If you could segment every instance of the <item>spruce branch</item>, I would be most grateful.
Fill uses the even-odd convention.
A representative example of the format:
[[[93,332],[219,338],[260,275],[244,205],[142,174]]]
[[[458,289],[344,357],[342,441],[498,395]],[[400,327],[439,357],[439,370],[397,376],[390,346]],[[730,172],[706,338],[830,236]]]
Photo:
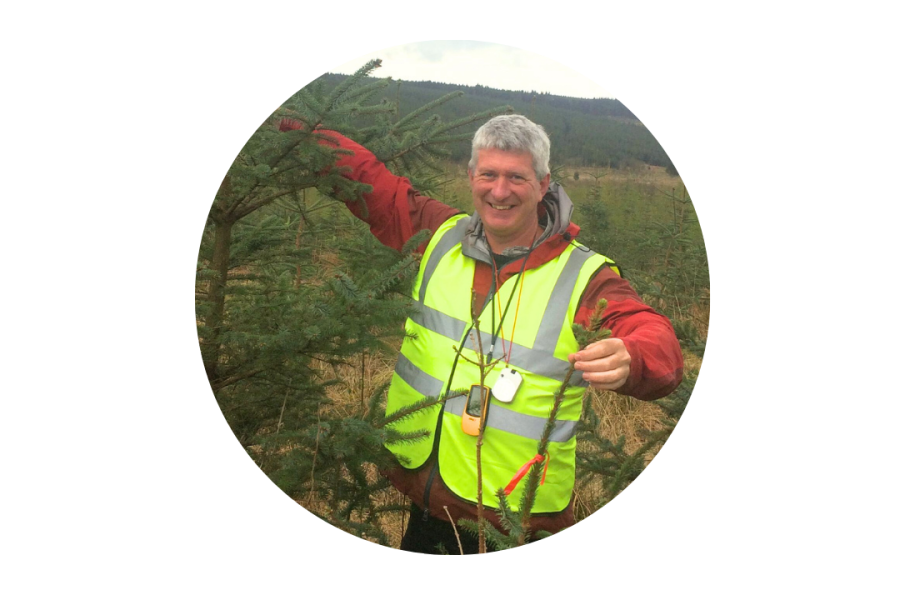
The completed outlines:
[[[413,131],[414,127],[410,125],[396,129],[396,124],[391,133],[404,135],[399,145],[393,148],[383,149],[375,154],[380,161],[387,163],[399,160],[406,167],[405,158],[411,153],[423,150],[435,143],[447,143],[454,140],[446,139],[445,133],[472,123],[485,120],[499,114],[512,112],[512,108],[508,106],[491,109],[445,124],[435,115],[418,127],[418,131],[414,135]],[[421,108],[397,122],[405,124],[412,121],[412,117],[417,117],[421,114]],[[431,103],[445,102],[462,93],[462,92],[449,94]]]
[[[363,419],[372,424],[378,412],[378,404],[385,394],[390,384],[390,379],[377,387],[372,393],[369,398],[364,411]]]
[[[325,114],[327,110],[324,104],[320,103],[318,99],[304,87],[296,93],[291,100],[294,102],[292,104],[298,108],[305,107],[313,111],[316,116]],[[308,127],[308,131],[314,129],[314,127]],[[309,126],[308,121],[305,125]]]
[[[407,125],[411,123],[416,119],[430,111],[448,102],[453,99],[465,94],[461,91],[453,91],[431,102],[427,103],[419,108],[411,112],[396,122],[391,128],[394,133],[402,133],[409,129]]]
[[[498,509],[500,524],[507,533],[504,537],[504,541],[495,540],[495,545],[502,544],[506,548],[521,544],[519,540],[524,539],[524,533],[522,520],[517,517],[509,504],[508,497],[503,489],[499,489],[496,494],[498,501]]]
[[[509,503],[508,497],[503,489],[499,489],[496,494],[498,505],[497,510],[500,529],[486,521],[484,525],[485,536],[487,541],[493,549],[498,550],[510,549],[521,545],[523,536],[522,522],[519,514],[514,511]],[[477,525],[471,521],[460,520],[460,524],[474,534],[477,530]],[[545,531],[538,531],[532,536],[539,539],[551,535]]]
[[[555,427],[558,413],[575,370],[574,361],[568,368],[562,383],[556,392],[552,406],[538,445],[537,455],[544,459],[533,464],[527,476],[525,490],[520,508],[521,530],[519,537],[519,545],[527,543],[530,533],[530,519],[535,500],[542,469],[546,468],[547,452],[550,437]],[[577,324],[572,325],[578,345],[579,350],[594,342],[607,338],[612,334],[610,330],[602,328],[602,314],[607,305],[607,300],[600,298],[590,318],[588,330]]]
[[[361,86],[355,90],[348,91],[344,96],[346,101],[353,100],[358,104],[369,100],[379,92],[389,86],[392,82],[392,78],[389,77],[384,79],[379,79],[371,83]],[[378,109],[378,112],[389,112],[397,110],[395,106],[383,104],[376,104],[362,107],[358,110]],[[376,114],[375,112],[370,114]]]
[[[264,368],[257,368],[245,372],[236,374],[210,384],[214,393],[219,391],[226,387],[238,382],[252,377],[264,371]]]
[[[344,80],[335,87],[322,103],[325,112],[331,111],[340,103],[345,101],[349,90],[358,84],[361,79],[369,75],[372,71],[381,66],[382,62],[380,59],[373,59],[365,64],[352,75]]]
[[[427,438],[432,434],[426,429],[421,429],[409,432],[400,432],[390,427],[386,426],[380,430],[382,433],[380,442],[384,445],[397,445],[401,446],[415,443]]]
[[[424,229],[413,235],[401,248],[401,253],[405,255],[415,255],[418,260],[422,257],[417,251],[418,247],[431,238],[432,233],[430,230]]]
[[[418,266],[418,256],[414,255],[407,255],[385,272],[380,281],[375,282],[370,289],[375,294],[379,297],[398,286],[401,281],[413,277]]]
[[[485,548],[486,550],[488,543],[493,550],[501,550],[514,547],[508,543],[507,535],[505,536],[489,521],[485,519],[480,523],[484,533],[486,543]],[[479,524],[472,520],[468,519],[459,519],[458,524],[461,528],[476,537],[479,530]]]
[[[460,357],[467,362],[476,366],[483,372],[485,376],[491,372],[496,365],[500,362],[499,358],[491,361],[490,363],[485,363],[483,357],[480,356],[476,359],[470,359],[460,352],[457,346],[453,344],[452,349],[456,352],[458,352]],[[469,336],[473,341],[473,345],[476,345],[475,336],[474,332]],[[481,344],[481,341],[479,338],[477,344],[480,348]],[[482,381],[485,379],[482,376]]]
[[[231,206],[228,212],[232,219],[238,220],[273,202],[278,199],[296,192],[296,188],[275,192],[271,195],[244,204],[245,198]],[[237,208],[243,204],[243,207],[239,210]],[[314,187],[314,185],[308,185],[307,187]]]
[[[465,395],[467,391],[461,390],[455,390],[446,395],[432,396],[424,397],[418,401],[398,410],[386,415],[381,419],[376,419],[372,422],[375,426],[381,428],[387,425],[401,421],[409,417],[419,411],[442,404],[448,400],[457,397]]]

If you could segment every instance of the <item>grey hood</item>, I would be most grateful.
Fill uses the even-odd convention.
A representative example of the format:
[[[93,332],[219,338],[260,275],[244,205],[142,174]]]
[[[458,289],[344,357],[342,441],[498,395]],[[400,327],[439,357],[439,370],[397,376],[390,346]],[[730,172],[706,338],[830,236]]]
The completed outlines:
[[[553,236],[563,234],[568,228],[574,208],[573,203],[564,190],[557,182],[551,181],[547,192],[541,201],[545,214],[540,217],[540,224],[545,230],[535,243],[536,247]],[[462,242],[462,252],[465,256],[488,263],[492,262],[489,246],[484,235],[483,224],[477,212],[468,218],[468,222]],[[502,254],[508,256],[520,256],[528,252],[529,248],[525,246],[516,246],[504,250]]]

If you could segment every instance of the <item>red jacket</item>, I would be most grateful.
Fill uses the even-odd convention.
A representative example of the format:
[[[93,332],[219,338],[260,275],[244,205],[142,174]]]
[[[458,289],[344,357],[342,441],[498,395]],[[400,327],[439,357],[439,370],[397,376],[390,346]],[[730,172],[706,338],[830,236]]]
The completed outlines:
[[[680,346],[669,320],[646,306],[627,282],[609,268],[602,268],[595,275],[584,292],[575,321],[585,327],[599,299],[605,298],[608,304],[603,314],[605,327],[612,331],[612,337],[621,338],[631,357],[629,379],[617,392],[645,400],[653,400],[671,393],[682,380],[683,361]],[[424,229],[435,231],[446,219],[460,212],[434,199],[418,194],[407,179],[393,174],[364,147],[337,133],[323,131],[342,148],[354,152],[339,159],[335,166],[348,168],[347,178],[373,186],[373,192],[364,194],[368,215],[364,217],[358,205],[347,203],[351,212],[366,222],[380,243],[398,250],[415,234]],[[400,468],[387,474],[394,485],[433,515],[445,518],[443,506],[448,506],[454,521],[460,517],[475,519],[475,507],[456,499],[436,477],[431,489],[429,507],[423,507],[423,491],[433,457],[423,467],[413,472]],[[539,244],[531,253],[527,264],[537,266],[559,256],[581,229],[573,223],[569,223],[565,233],[554,235]],[[532,524],[536,530],[544,529],[553,532],[574,523],[571,504],[561,515],[534,516]],[[488,263],[477,262],[473,284],[479,304],[483,304],[491,286],[492,268]],[[522,262],[518,258],[500,269],[498,286],[519,271]],[[281,130],[298,128],[299,124],[283,120]],[[427,241],[419,248],[424,252]]]

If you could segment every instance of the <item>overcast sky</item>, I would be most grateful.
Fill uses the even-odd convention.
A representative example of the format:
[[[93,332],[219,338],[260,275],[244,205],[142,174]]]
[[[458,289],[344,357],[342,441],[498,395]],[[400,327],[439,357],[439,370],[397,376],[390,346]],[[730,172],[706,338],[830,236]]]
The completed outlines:
[[[473,41],[427,41],[385,48],[333,68],[332,72],[351,74],[372,58],[382,58],[383,64],[372,76],[415,81],[432,81],[470,85],[478,84],[499,89],[545,92],[563,96],[593,98],[614,96],[596,82],[557,62],[532,52],[504,45]]]

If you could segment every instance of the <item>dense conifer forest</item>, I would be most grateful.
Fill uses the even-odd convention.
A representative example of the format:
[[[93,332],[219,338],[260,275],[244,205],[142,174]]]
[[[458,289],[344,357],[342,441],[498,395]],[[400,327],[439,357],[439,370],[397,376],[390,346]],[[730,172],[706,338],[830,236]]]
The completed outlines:
[[[515,113],[524,115],[543,126],[553,142],[553,163],[573,166],[600,165],[616,168],[634,167],[641,163],[665,167],[673,173],[674,167],[659,143],[640,121],[618,100],[609,98],[589,99],[567,97],[530,91],[506,91],[478,85],[470,86],[432,82],[391,81],[379,96],[380,101],[397,103],[399,114],[406,114],[450,93],[460,93],[459,97],[436,108],[433,112],[447,122],[503,104],[511,106]],[[452,160],[459,162],[468,159],[469,149],[465,142],[460,142],[450,149]],[[315,82],[330,90],[348,76],[327,74]]]

